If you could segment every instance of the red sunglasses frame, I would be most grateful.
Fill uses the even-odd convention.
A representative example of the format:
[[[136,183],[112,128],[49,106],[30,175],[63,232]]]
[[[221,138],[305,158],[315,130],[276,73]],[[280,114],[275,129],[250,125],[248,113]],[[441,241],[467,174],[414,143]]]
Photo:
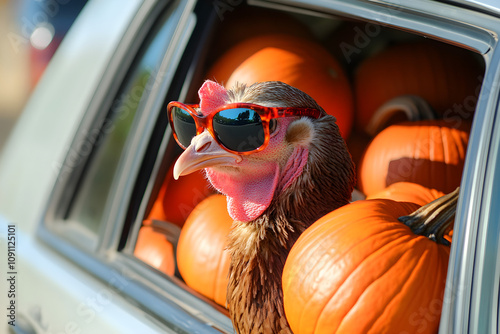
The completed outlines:
[[[228,104],[216,109],[208,115],[201,115],[195,110],[200,106],[197,104],[186,104],[176,101],[171,101],[167,107],[167,114],[172,130],[174,138],[181,148],[187,149],[178,139],[172,117],[172,110],[175,106],[188,112],[194,119],[196,127],[196,135],[201,134],[206,128],[219,146],[230,153],[242,155],[246,155],[262,151],[268,145],[270,138],[269,124],[271,119],[286,117],[300,117],[305,116],[315,118],[319,118],[324,115],[324,112],[318,109],[312,108],[284,107],[267,107],[250,103],[234,103]],[[240,152],[229,149],[217,138],[213,125],[213,117],[219,112],[225,110],[235,108],[245,108],[250,109],[258,113],[261,119],[265,136],[263,145],[251,151]]]

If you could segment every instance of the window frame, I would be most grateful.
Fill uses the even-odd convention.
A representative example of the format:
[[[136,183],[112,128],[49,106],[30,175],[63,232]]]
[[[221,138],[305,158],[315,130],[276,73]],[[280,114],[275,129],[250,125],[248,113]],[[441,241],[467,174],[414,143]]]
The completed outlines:
[[[146,37],[159,14],[166,5],[166,3],[145,1],[140,7],[124,35],[112,58],[108,62],[109,66],[103,75],[101,81],[94,91],[94,95],[88,106],[73,140],[70,146],[65,160],[61,166],[73,166],[71,160],[73,155],[83,156],[85,159],[72,168],[64,168],[60,171],[51,194],[46,211],[38,232],[42,237],[49,233],[53,233],[61,238],[74,243],[80,248],[90,253],[97,250],[98,241],[94,240],[77,230],[72,231],[72,227],[65,226],[64,221],[60,217],[64,216],[69,207],[82,173],[87,164],[89,154],[83,154],[85,144],[90,142],[88,130],[100,129],[122,86],[121,82],[126,79],[130,68]],[[83,238],[80,242],[78,238]]]
[[[139,154],[144,154],[144,141],[152,131],[152,123],[156,121],[161,110],[158,105],[165,95],[173,75],[171,63],[176,65],[180,60],[178,50],[182,50],[194,25],[193,18],[189,16],[196,1],[192,0],[163,1],[158,0],[144,2],[130,25],[114,55],[109,62],[109,66],[100,83],[96,88],[92,99],[70,146],[65,160],[61,166],[71,166],[72,155],[76,154],[85,158],[73,168],[61,169],[54,186],[42,221],[39,226],[39,233],[44,236],[47,232],[51,232],[75,244],[78,248],[90,253],[101,253],[110,247],[110,221],[120,220],[118,207],[129,200],[122,195],[119,200],[109,204],[104,214],[102,224],[104,228],[99,231],[99,240],[89,240],[80,229],[65,225],[65,220],[60,218],[66,214],[82,173],[93,154],[80,153],[86,150],[85,145],[92,142],[89,138],[89,129],[94,130],[100,129],[107,118],[108,114],[122,87],[121,82],[127,78],[129,70],[154,24],[164,11],[170,10],[169,7],[178,7],[170,19],[177,19],[177,24],[172,39],[155,78],[151,78],[154,82],[160,75],[163,79],[160,85],[154,83],[151,90],[141,97],[136,117],[129,132],[135,138],[127,138],[124,151],[134,152],[121,158],[116,174],[122,175],[114,180],[110,188],[109,198],[123,190],[123,180],[136,179],[129,176],[125,178],[126,173],[137,174],[138,167],[135,162],[144,158]],[[142,112],[153,107],[154,113]],[[130,182],[126,182],[126,187],[131,187]],[[182,31],[179,27],[185,27],[187,31]]]

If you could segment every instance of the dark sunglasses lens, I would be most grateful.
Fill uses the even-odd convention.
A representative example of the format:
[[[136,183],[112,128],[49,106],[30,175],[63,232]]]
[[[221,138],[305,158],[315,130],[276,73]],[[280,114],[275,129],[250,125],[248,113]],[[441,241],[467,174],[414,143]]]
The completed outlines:
[[[235,108],[221,111],[214,115],[213,122],[213,128],[220,142],[229,149],[239,152],[245,152],[252,151],[263,145],[265,137],[262,121],[258,113],[253,110],[245,108]]]
[[[177,136],[178,141],[185,147],[189,146],[193,137],[196,136],[196,126],[195,122],[193,118],[189,113],[189,112],[178,107],[173,107],[171,112],[174,130]]]

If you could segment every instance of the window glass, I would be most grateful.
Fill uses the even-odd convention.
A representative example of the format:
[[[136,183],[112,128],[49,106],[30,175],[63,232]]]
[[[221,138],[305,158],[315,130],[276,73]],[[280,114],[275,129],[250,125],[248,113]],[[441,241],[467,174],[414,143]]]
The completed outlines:
[[[175,29],[174,20],[164,20],[158,30],[147,42],[114,101],[106,119],[94,136],[91,130],[88,139],[93,142],[95,146],[91,159],[82,177],[76,194],[68,214],[68,219],[76,222],[92,232],[97,233],[101,222],[108,198],[109,193],[121,156],[126,153],[124,149],[129,132],[136,116],[141,99],[148,94],[150,83],[163,58],[171,33]]]

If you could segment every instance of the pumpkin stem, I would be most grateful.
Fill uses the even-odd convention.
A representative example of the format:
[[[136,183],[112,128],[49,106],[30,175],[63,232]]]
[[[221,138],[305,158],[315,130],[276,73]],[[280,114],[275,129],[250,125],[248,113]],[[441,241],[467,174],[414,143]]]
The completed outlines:
[[[426,236],[432,240],[445,245],[450,245],[450,241],[445,234],[449,231],[454,220],[458,198],[459,190],[459,186],[456,190],[433,201],[423,206],[407,216],[398,217],[398,220],[408,226],[416,234]]]
[[[419,96],[413,95],[401,95],[390,100],[377,109],[369,122],[365,128],[366,132],[373,137],[382,130],[389,125],[390,119],[399,113],[405,114],[407,120],[414,121],[432,119],[436,118],[434,111],[427,101]]]

